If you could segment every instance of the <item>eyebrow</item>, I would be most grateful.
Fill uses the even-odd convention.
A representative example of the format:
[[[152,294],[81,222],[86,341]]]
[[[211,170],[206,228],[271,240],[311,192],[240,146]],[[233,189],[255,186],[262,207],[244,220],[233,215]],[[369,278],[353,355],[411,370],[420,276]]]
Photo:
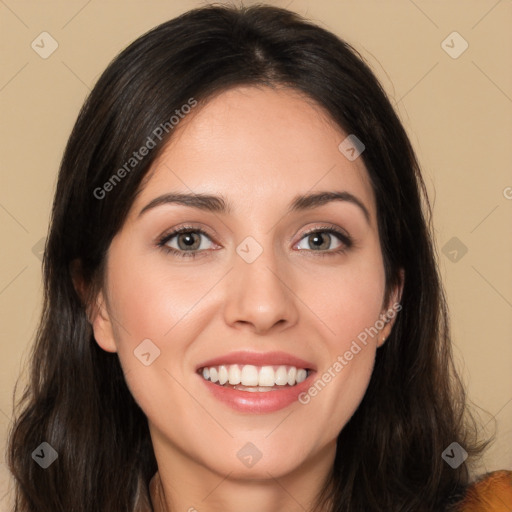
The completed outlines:
[[[180,193],[176,192],[162,195],[152,200],[140,211],[139,217],[149,210],[165,204],[179,204],[215,213],[232,214],[232,208],[228,200],[222,196],[218,196],[199,193],[198,194]],[[370,223],[370,215],[369,211],[363,202],[358,198],[352,194],[346,191],[322,191],[296,196],[292,201],[288,209],[288,213],[313,209],[334,201],[338,201],[347,202],[357,206],[363,213],[368,223]]]

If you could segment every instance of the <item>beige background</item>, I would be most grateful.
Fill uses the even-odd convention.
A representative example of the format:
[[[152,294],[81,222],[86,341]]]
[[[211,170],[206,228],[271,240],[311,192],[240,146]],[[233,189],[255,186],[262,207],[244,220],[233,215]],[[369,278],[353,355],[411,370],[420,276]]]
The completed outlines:
[[[497,428],[496,442],[488,451],[478,472],[512,467],[512,265],[511,213],[512,209],[512,34],[512,0],[420,1],[370,1],[286,0],[268,2],[298,11],[348,40],[360,50],[391,95],[419,156],[434,206],[434,222],[441,269],[450,306],[456,358],[473,402],[479,407],[482,431]],[[3,445],[11,416],[13,385],[25,362],[38,319],[41,302],[41,271],[37,245],[45,237],[56,174],[64,146],[83,100],[111,59],[132,40],[156,25],[205,2],[193,1],[30,1],[0,0],[1,67],[0,76],[1,133],[0,220],[1,251],[0,282],[1,369],[0,376],[0,441]],[[60,46],[48,59],[42,59],[30,46],[43,30],[49,32]],[[470,46],[457,58],[450,57],[441,44],[455,30]],[[445,245],[454,237],[467,247],[467,253],[454,263],[453,247]],[[0,467],[0,496],[9,489],[4,461]],[[463,42],[456,37],[446,40],[452,52],[461,50]],[[7,498],[2,498],[0,508],[7,510]]]

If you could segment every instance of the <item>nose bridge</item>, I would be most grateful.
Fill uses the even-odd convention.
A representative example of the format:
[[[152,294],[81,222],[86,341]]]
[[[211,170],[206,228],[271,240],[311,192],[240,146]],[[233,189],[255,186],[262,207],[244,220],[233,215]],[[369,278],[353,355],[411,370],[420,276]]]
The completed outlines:
[[[268,330],[277,324],[286,324],[295,322],[297,317],[294,296],[291,290],[290,276],[284,271],[287,261],[276,253],[271,235],[261,235],[254,237],[247,237],[237,246],[233,269],[230,275],[227,293],[225,313],[227,322],[231,324],[251,324],[256,331],[261,332]]]

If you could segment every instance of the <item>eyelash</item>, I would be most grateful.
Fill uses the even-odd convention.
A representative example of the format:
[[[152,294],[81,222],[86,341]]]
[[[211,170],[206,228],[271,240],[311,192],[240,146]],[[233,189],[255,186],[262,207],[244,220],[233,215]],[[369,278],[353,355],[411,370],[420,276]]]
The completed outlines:
[[[201,251],[181,251],[173,248],[166,245],[169,241],[177,235],[184,233],[199,233],[211,239],[210,235],[202,229],[191,226],[183,226],[169,233],[164,234],[158,241],[156,245],[164,251],[166,252],[182,258],[196,258]],[[312,229],[303,234],[300,240],[312,234],[319,233],[328,233],[337,237],[340,242],[345,245],[336,250],[326,251],[318,251],[310,250],[310,252],[315,252],[319,256],[333,256],[343,254],[349,249],[354,246],[354,242],[350,236],[332,226],[325,226]]]

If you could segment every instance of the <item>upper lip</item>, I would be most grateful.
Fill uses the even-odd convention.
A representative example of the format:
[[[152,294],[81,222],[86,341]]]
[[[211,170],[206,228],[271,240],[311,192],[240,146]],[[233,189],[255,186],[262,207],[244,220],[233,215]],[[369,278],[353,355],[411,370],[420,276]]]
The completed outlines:
[[[260,353],[245,351],[235,351],[206,361],[200,364],[196,367],[196,371],[202,368],[234,364],[261,366],[287,365],[310,370],[316,370],[314,364],[310,362],[287,353],[279,351]]]

